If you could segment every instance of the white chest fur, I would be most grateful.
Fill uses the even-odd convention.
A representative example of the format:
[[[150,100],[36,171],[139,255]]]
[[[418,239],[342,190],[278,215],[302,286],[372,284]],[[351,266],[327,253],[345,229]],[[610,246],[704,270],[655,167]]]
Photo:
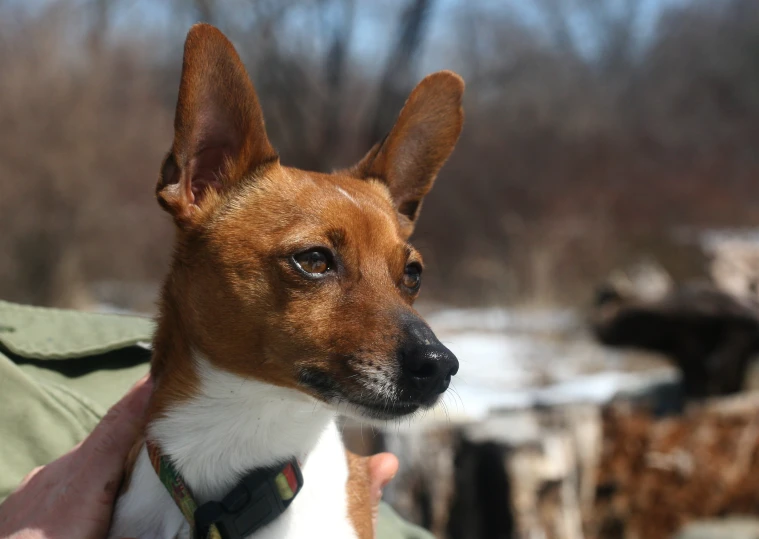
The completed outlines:
[[[164,417],[149,426],[148,433],[173,460],[200,504],[223,497],[247,470],[277,463],[296,455],[303,463],[304,486],[286,512],[275,521],[252,536],[256,539],[287,539],[323,537],[342,539],[357,537],[347,515],[346,483],[348,475],[345,453],[334,419],[334,413],[316,401],[296,391],[244,379],[214,368],[206,360],[198,360],[202,388],[198,396],[171,409]],[[129,489],[118,501],[109,537],[131,537],[163,539],[189,539],[189,529],[181,513],[158,478],[143,448],[136,462]]]

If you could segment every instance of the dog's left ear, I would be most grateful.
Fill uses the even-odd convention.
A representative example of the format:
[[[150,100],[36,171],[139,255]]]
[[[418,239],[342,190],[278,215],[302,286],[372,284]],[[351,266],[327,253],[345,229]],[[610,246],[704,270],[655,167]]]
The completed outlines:
[[[461,77],[450,71],[442,71],[428,76],[422,80],[412,92],[391,131],[384,140],[373,147],[369,152],[350,172],[357,177],[378,179],[387,185],[397,209],[402,231],[408,237],[412,232],[419,213],[423,197],[429,192],[439,171],[451,153],[459,137],[463,124],[462,100],[464,89],[464,83]]]

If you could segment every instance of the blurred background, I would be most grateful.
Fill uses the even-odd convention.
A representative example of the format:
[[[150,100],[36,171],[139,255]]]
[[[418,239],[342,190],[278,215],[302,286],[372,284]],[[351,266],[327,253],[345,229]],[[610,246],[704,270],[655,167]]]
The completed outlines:
[[[171,253],[172,224],[153,196],[160,161],[170,147],[184,36],[192,23],[203,20],[219,26],[235,43],[257,88],[271,138],[286,165],[324,171],[352,164],[390,129],[411,88],[425,75],[438,69],[453,69],[467,80],[464,132],[426,203],[413,240],[428,264],[420,309],[462,362],[462,371],[442,406],[420,420],[378,432],[347,424],[346,435],[357,450],[391,449],[401,455],[404,470],[385,495],[403,515],[433,530],[439,537],[759,537],[759,400],[753,359],[759,349],[759,211],[755,208],[759,192],[759,3],[752,0],[13,0],[0,0],[0,299],[56,307],[150,314]]]

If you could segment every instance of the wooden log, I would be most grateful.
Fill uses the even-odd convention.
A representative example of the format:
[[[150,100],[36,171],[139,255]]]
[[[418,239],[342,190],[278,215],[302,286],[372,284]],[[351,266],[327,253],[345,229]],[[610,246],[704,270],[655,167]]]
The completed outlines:
[[[759,306],[753,299],[734,297],[712,285],[692,283],[676,287],[659,299],[649,300],[622,294],[612,288],[603,288],[599,292],[591,320],[592,329],[598,341],[607,346],[639,348],[663,353],[671,359],[681,371],[685,396],[689,401],[714,396],[734,394],[742,389],[750,359],[759,352]]]
[[[397,476],[385,490],[385,498],[405,517],[428,528],[439,538],[493,539],[519,537],[531,538],[542,532],[544,537],[582,539],[587,512],[592,510],[601,439],[600,411],[596,405],[573,405],[559,408],[544,408],[501,412],[481,422],[430,426],[424,428],[387,430],[383,433],[381,443],[363,449],[368,451],[387,450],[399,455],[402,465]],[[355,441],[360,437],[353,425],[345,425],[348,438]]]

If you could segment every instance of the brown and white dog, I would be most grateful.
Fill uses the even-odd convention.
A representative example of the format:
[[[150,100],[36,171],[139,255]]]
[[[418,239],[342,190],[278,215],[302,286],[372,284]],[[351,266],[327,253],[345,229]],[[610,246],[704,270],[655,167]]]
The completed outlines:
[[[255,90],[233,46],[217,28],[202,24],[194,26],[187,36],[176,115],[174,143],[162,166],[156,192],[160,205],[173,216],[177,228],[173,262],[162,293],[152,364],[155,387],[144,438],[177,468],[198,504],[223,499],[250,470],[274,468],[295,457],[301,462],[304,485],[285,512],[250,536],[256,538],[373,537],[365,462],[345,452],[335,421],[337,412],[362,419],[386,421],[408,416],[437,402],[459,365],[412,307],[421,283],[422,258],[408,242],[424,198],[459,137],[463,121],[462,105],[463,80],[449,71],[429,75],[414,89],[391,132],[354,167],[327,175],[282,166],[268,138]],[[114,514],[111,537],[190,538],[190,526],[158,476],[141,439]]]

